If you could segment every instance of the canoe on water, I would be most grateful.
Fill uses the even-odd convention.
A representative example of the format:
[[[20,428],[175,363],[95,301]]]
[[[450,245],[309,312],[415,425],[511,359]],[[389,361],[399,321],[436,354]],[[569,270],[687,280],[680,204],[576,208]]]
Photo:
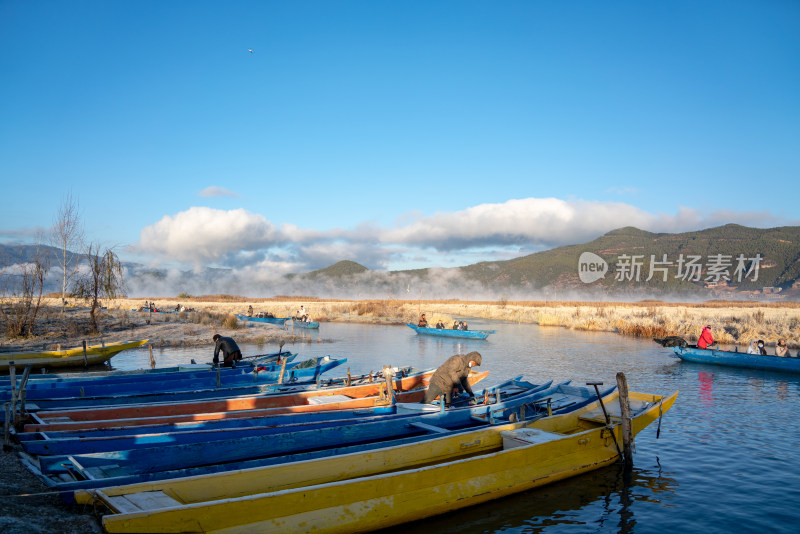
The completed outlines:
[[[497,332],[494,330],[467,330],[441,329],[417,326],[411,323],[407,323],[407,326],[413,329],[419,334],[447,337],[451,337],[473,339],[486,339],[491,334]]]
[[[193,401],[153,404],[141,404],[125,406],[108,406],[94,408],[41,411],[30,414],[35,423],[25,425],[25,431],[75,430],[93,428],[106,428],[135,425],[168,423],[266,415],[266,413],[255,414],[256,410],[273,410],[267,413],[296,413],[327,410],[357,409],[391,404],[391,400],[385,397],[385,382],[369,379],[355,382],[351,386],[331,387],[281,386],[272,394]],[[397,369],[392,384],[398,402],[420,402],[434,370],[416,371],[409,374],[406,369]],[[489,376],[487,371],[473,372],[468,377],[471,386]]]
[[[8,372],[9,366],[13,363],[17,369],[21,369],[28,365],[35,369],[46,367],[78,367],[88,365],[95,365],[104,363],[123,350],[140,347],[150,340],[132,340],[87,346],[85,356],[83,346],[66,349],[42,351],[8,352],[0,353],[0,371]]]
[[[251,317],[246,315],[240,314],[236,314],[237,318],[242,321],[248,321],[256,323],[272,324],[276,324],[283,325],[287,321],[291,319],[288,317],[281,318],[275,317],[270,318],[262,317]]]
[[[687,347],[668,347],[682,360],[691,362],[765,370],[800,373],[800,358],[794,357],[780,357],[772,355],[759,355],[735,352]]]
[[[315,329],[319,329],[319,322],[315,321],[304,321],[293,319],[293,325],[298,328]]]
[[[622,443],[619,403],[606,403],[613,426],[609,429],[597,402],[572,412],[541,419],[534,422],[492,426],[475,431],[454,434],[427,441],[337,456],[234,472],[76,492],[75,498],[78,503],[102,503],[112,512],[102,517],[106,532],[167,533],[194,532],[301,532],[332,533],[365,532],[421,519],[528,490],[612,464],[620,457],[614,441]],[[630,392],[633,436],[671,409],[678,392],[668,397]]]

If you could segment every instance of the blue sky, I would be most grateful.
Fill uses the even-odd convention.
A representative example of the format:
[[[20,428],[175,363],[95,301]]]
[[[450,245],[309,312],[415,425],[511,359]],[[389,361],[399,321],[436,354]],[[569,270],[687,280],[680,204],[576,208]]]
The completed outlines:
[[[284,2],[26,1],[0,1],[0,166],[5,202],[0,214],[0,242],[25,242],[50,225],[68,193],[78,200],[88,240],[116,248],[124,259],[157,265],[303,273],[348,258],[375,270],[464,265],[485,260],[506,259],[557,246],[582,242],[624,225],[666,232],[692,230],[733,222],[761,227],[800,223],[797,204],[800,169],[800,3],[793,1],[621,2],[315,1]]]

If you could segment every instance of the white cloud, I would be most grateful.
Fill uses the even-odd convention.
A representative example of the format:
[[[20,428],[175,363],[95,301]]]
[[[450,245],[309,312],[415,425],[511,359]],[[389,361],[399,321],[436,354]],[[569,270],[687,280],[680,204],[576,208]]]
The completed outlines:
[[[197,193],[201,197],[221,197],[225,196],[232,197],[238,197],[242,196],[237,193],[231,191],[217,186],[210,186]]]
[[[281,234],[265,217],[240,209],[225,211],[202,207],[194,207],[173,216],[165,216],[158,222],[142,229],[138,249],[144,252],[163,256],[179,262],[198,263],[211,263],[219,261],[228,255],[234,255],[242,251],[254,251],[271,247],[284,241]]]
[[[170,216],[142,230],[137,250],[173,261],[198,265],[214,264],[225,265],[238,270],[258,265],[280,272],[302,272],[324,267],[348,258],[372,268],[400,265],[410,257],[428,258],[413,263],[426,266],[445,265],[472,263],[483,260],[508,259],[512,250],[520,251],[520,255],[550,247],[587,242],[615,228],[630,226],[654,232],[677,232],[702,229],[732,222],[759,227],[790,223],[767,212],[704,212],[681,207],[675,215],[649,212],[627,203],[541,198],[525,198],[499,203],[478,205],[464,210],[423,217],[418,216],[387,230],[365,222],[351,229],[314,229],[285,224],[278,229],[263,216],[240,209],[227,211],[198,207]],[[483,256],[459,262],[478,252]]]

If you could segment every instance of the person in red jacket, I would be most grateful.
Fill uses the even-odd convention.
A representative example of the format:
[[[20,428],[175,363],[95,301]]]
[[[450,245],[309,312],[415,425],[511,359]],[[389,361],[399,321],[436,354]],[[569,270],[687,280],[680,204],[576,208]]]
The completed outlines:
[[[713,337],[711,333],[711,325],[707,325],[702,331],[701,335],[697,343],[697,347],[701,349],[706,349],[715,342]]]

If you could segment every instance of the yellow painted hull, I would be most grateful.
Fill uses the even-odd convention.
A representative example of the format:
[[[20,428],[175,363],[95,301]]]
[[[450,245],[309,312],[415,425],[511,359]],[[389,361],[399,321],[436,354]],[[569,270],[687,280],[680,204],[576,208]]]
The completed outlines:
[[[256,532],[304,533],[309,532],[343,533],[364,532],[420,519],[516,493],[609,465],[619,457],[611,433],[599,421],[602,416],[596,403],[577,412],[543,419],[530,424],[510,424],[414,444],[336,457],[236,472],[102,489],[76,493],[76,502],[102,501],[116,513],[102,518],[107,532],[171,533],[185,532],[251,533]],[[654,403],[636,415],[632,423],[634,436],[673,405],[677,392],[667,398],[631,392],[631,403]],[[525,427],[539,429],[544,437],[533,445],[505,448],[501,432]],[[619,404],[605,399],[609,411],[619,413]],[[621,445],[620,425],[613,428]]]
[[[149,340],[138,340],[109,343],[102,345],[87,346],[85,360],[82,346],[68,349],[47,351],[32,352],[0,353],[0,370],[8,370],[11,362],[18,368],[23,368],[27,365],[31,365],[35,368],[48,367],[67,367],[99,364],[104,362],[123,350],[134,348],[144,345]]]

